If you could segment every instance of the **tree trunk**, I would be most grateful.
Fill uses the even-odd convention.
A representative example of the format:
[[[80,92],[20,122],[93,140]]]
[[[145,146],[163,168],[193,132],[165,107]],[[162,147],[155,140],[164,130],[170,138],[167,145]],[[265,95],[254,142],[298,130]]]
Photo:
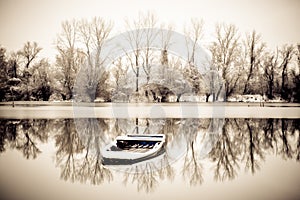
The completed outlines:
[[[206,102],[208,102],[210,94],[208,93],[206,93]]]
[[[182,95],[183,94],[179,94],[178,93],[176,102],[179,102]]]

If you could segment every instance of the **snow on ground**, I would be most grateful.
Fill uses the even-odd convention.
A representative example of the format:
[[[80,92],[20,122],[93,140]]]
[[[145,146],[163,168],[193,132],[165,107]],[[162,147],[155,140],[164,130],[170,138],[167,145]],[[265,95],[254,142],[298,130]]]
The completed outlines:
[[[216,103],[204,103],[200,104],[194,103],[189,103],[147,104],[137,104],[131,103],[115,104],[109,103],[111,104],[101,104],[95,107],[93,106],[96,104],[87,105],[89,104],[81,104],[77,106],[67,106],[63,105],[57,106],[50,105],[34,106],[17,106],[13,107],[9,106],[0,106],[0,118],[75,118],[152,118],[300,118],[300,104],[268,104],[261,108],[258,104]]]

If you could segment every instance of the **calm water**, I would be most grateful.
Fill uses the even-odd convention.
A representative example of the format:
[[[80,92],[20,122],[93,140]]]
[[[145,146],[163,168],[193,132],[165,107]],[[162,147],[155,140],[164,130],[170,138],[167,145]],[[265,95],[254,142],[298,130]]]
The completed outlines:
[[[299,119],[208,119],[118,119],[89,118],[85,119],[0,119],[0,189],[1,199],[18,200],[61,199],[184,199],[300,199],[300,144]],[[103,166],[101,149],[113,140],[116,136],[131,133],[162,133],[167,135],[167,141],[165,147],[165,153],[153,159],[135,165],[121,166]]]

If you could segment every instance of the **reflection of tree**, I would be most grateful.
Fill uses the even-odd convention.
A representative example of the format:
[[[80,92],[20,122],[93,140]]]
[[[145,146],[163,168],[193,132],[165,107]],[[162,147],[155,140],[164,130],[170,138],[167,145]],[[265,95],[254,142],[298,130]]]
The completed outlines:
[[[215,161],[216,163],[215,174],[214,176],[215,180],[219,180],[232,179],[236,177],[237,173],[236,168],[240,167],[239,166],[238,163],[238,159],[239,151],[236,147],[237,144],[235,143],[237,139],[235,134],[232,134],[233,129],[232,131],[231,123],[230,119],[225,119],[224,122],[220,136],[215,145],[210,153],[210,157],[214,163]]]
[[[134,167],[128,169],[124,174],[124,178],[123,183],[126,185],[131,177],[131,183],[136,183],[138,191],[145,190],[143,191],[149,192],[153,192],[157,186],[158,184],[158,174],[155,170],[155,166],[151,163],[147,163],[144,165],[138,165]]]
[[[41,151],[37,146],[37,141],[44,142],[46,142],[48,138],[47,128],[49,123],[48,124],[48,120],[42,119],[40,120],[34,119],[32,120],[23,120],[21,123],[21,128],[23,128],[19,131],[24,133],[22,134],[18,134],[17,140],[16,143],[16,148],[22,151],[24,156],[28,159],[31,157],[36,159],[37,155],[37,154],[41,153]]]
[[[55,143],[56,147],[58,147],[56,154],[56,162],[61,165],[60,166],[62,170],[61,174],[61,178],[65,180],[71,179],[73,182],[76,178],[76,159],[75,161],[76,154],[81,153],[84,147],[81,143],[80,138],[79,138],[77,133],[76,133],[73,120],[69,119],[64,119],[62,124],[61,133],[56,135],[55,138],[56,142]]]
[[[41,151],[38,147],[38,143],[42,142],[46,142],[48,138],[49,124],[49,120],[41,119],[43,120],[37,119],[28,119],[24,120],[1,120],[1,125],[0,148],[1,151],[5,151],[5,146],[10,146],[10,148],[19,150],[23,153],[24,157],[28,159],[31,158],[35,159]]]
[[[103,183],[106,179],[106,181],[110,182],[113,178],[111,171],[103,166],[102,162],[102,158],[100,154],[100,152],[99,150],[94,158],[92,158],[93,162],[92,166],[91,167],[92,171],[91,178],[92,185],[93,184],[97,185]]]
[[[20,121],[18,120],[0,120],[0,153],[5,151],[6,149],[5,147],[7,142],[14,141],[16,140],[17,132],[17,127]]]
[[[298,137],[297,144],[297,148],[295,152],[296,152],[296,160],[299,161],[300,161],[300,133],[298,130]]]
[[[168,144],[171,141],[176,141],[180,140],[180,136],[182,135],[178,133],[178,131],[180,127],[180,119],[165,119],[164,124],[161,130],[161,133],[166,135],[166,140]]]
[[[164,154],[163,158],[158,161],[160,162],[147,162],[142,164],[127,168],[125,172],[124,173],[124,177],[123,182],[126,186],[128,182],[135,183],[137,184],[137,187],[138,191],[153,192],[158,187],[159,181],[166,179],[173,180],[175,175],[174,168],[170,165],[169,160],[167,154]]]
[[[288,140],[289,134],[287,130],[288,128],[288,121],[284,119],[281,119],[281,128],[280,137],[282,141],[282,145],[280,150],[279,148],[279,154],[281,154],[285,159],[287,158],[291,159],[293,156],[293,151],[291,145],[291,144]]]
[[[160,180],[168,179],[173,181],[175,174],[174,170],[169,161],[168,152],[166,151],[162,157],[159,157],[159,161],[156,157],[152,162],[151,160],[143,162],[133,166],[129,166],[125,169],[123,182],[125,185],[129,182],[138,184],[137,185],[138,192],[139,191],[153,192],[158,186]],[[176,123],[180,120],[172,119],[134,119],[135,123],[134,129],[130,122],[123,122],[122,128],[122,133],[131,133],[133,129],[136,134],[136,130],[139,130],[142,134],[156,133],[163,133],[167,135],[167,143],[172,140],[174,135],[179,135],[174,130],[178,129],[179,123]],[[125,128],[124,123],[128,124],[127,129]],[[121,120],[118,124],[120,125]]]
[[[275,142],[276,145],[276,141],[274,141],[274,124],[274,119],[267,119],[263,121],[265,121],[265,122],[262,126],[263,131],[264,133],[264,137],[262,142],[263,146],[265,149],[270,148],[274,148],[274,142]]]
[[[62,169],[61,176],[64,180],[69,180],[73,181],[78,180],[83,183],[89,181],[93,184],[102,184],[105,180],[110,181],[113,179],[112,174],[109,169],[105,168],[102,164],[101,148],[108,141],[107,134],[110,127],[108,123],[113,122],[103,119],[87,118],[89,119],[76,119],[76,129],[73,121],[69,119],[65,119],[61,130],[61,134],[56,135],[56,145],[58,148],[56,156],[56,161]]]
[[[246,169],[254,173],[258,170],[265,156],[275,153],[284,159],[300,161],[300,142],[299,119],[225,119],[221,129],[216,128],[213,122],[219,119],[139,119],[140,133],[162,133],[167,135],[166,152],[157,163],[150,162],[145,165],[138,166],[130,168],[124,175],[124,183],[136,183],[138,190],[150,192],[155,190],[161,180],[173,180],[176,174],[170,162],[173,156],[170,152],[184,143],[183,147],[187,147],[187,152],[183,160],[184,164],[182,172],[183,177],[189,181],[191,185],[201,184],[203,180],[203,169],[201,163],[201,147],[205,146],[207,142],[203,138],[209,139],[211,146],[208,156],[214,164],[215,180],[221,180],[232,179],[236,177],[239,166],[244,165]],[[76,128],[72,119],[58,119],[54,120],[38,119],[15,120],[4,119],[0,121],[0,152],[4,152],[10,149],[17,149],[28,159],[36,158],[41,152],[39,145],[46,142],[53,132],[57,150],[55,162],[61,167],[61,177],[66,180],[79,181],[83,183],[89,182],[93,184],[99,184],[113,180],[112,172],[102,164],[101,148],[112,140],[118,135],[132,133],[135,127],[135,119],[79,119]],[[214,131],[219,131],[221,134],[209,134]]]
[[[160,166],[160,168],[158,172],[159,174],[160,179],[163,180],[166,178],[170,180],[174,180],[175,172],[173,168],[169,162],[167,151],[166,153],[161,161],[159,168]]]
[[[260,146],[260,133],[259,128],[260,123],[256,121],[254,123],[252,120],[246,119],[245,121],[247,128],[248,129],[244,131],[246,132],[247,130],[249,134],[245,136],[244,141],[245,139],[244,144],[248,146],[244,147],[246,148],[244,152],[244,159],[246,163],[246,169],[248,169],[250,168],[252,173],[255,173],[256,169],[259,169],[260,167],[259,163],[259,159],[264,160],[263,150]],[[258,158],[257,160],[256,156],[257,154]]]
[[[201,121],[198,119],[186,119],[181,121],[182,127],[182,133],[185,135],[187,143],[187,151],[184,160],[183,173],[183,177],[187,179],[189,179],[190,184],[193,185],[200,184],[203,182],[202,171],[203,171],[201,163],[199,161],[199,155],[196,154],[201,152],[195,150],[195,143],[198,143],[197,138],[201,125]]]
[[[289,119],[267,119],[262,124],[264,132],[264,138],[263,142],[265,151],[267,149],[269,149],[274,151],[278,154],[282,156],[282,158],[287,159],[291,159],[295,158],[299,162],[300,143],[299,120],[300,119],[287,120]]]
[[[26,132],[23,138],[22,138],[18,140],[16,145],[16,149],[18,149],[22,151],[24,156],[28,159],[31,158],[29,157],[36,158],[37,156],[37,154],[41,153],[40,149],[36,146],[36,144],[31,138],[28,133],[29,132]]]
[[[297,137],[297,139],[295,139],[296,142],[295,147],[296,145],[294,152],[295,156],[297,161],[300,161],[300,126],[299,128],[300,120],[298,119],[296,119],[292,121],[290,126],[289,130],[294,137]]]
[[[194,147],[194,141],[191,141],[189,145],[189,150],[186,154],[184,161],[183,174],[183,176],[190,179],[190,183],[191,185],[202,184],[203,180],[202,173],[203,172],[202,165],[197,158],[195,154],[196,153]]]
[[[246,170],[250,170],[254,174],[260,167],[260,162],[265,160],[265,154],[275,152],[282,156],[285,159],[292,159],[294,156],[296,160],[299,159],[299,127],[297,130],[294,120],[290,120],[284,119],[280,120],[274,119],[225,119],[221,134],[216,144],[210,153],[210,157],[214,163],[216,161],[215,174],[215,179],[218,180],[233,179],[237,174],[237,169],[239,165],[244,163]]]

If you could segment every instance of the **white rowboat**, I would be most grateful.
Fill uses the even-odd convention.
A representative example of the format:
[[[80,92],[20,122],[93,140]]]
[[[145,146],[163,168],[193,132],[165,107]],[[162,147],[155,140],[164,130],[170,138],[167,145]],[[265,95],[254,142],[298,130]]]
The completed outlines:
[[[135,135],[131,135],[119,136],[111,143],[104,148],[102,152],[103,160],[103,165],[129,165],[144,161],[155,157],[160,155],[164,153],[164,148],[163,148],[165,141],[165,134],[137,134]]]

